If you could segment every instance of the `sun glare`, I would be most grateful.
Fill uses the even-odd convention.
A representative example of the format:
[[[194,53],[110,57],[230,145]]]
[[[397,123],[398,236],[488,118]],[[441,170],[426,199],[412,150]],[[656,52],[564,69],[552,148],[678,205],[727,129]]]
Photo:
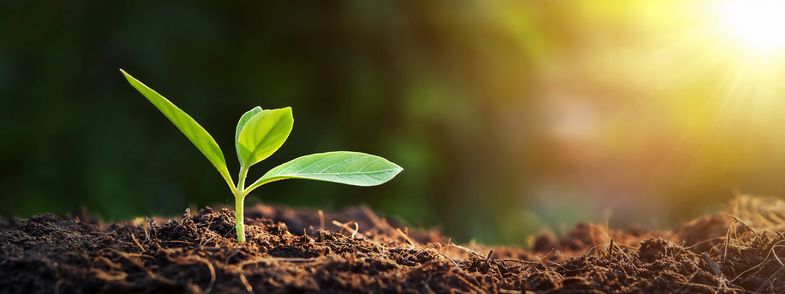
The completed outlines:
[[[757,53],[785,53],[785,0],[724,0],[719,7],[719,17],[722,24],[722,29],[726,31],[733,39],[733,41]]]

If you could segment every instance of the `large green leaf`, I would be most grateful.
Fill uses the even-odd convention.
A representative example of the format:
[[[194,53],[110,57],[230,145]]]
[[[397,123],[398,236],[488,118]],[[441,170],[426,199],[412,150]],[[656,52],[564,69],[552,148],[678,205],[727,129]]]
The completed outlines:
[[[238,156],[242,165],[248,167],[270,156],[281,147],[288,137],[291,132],[293,125],[293,119],[291,107],[277,109],[264,110],[252,116],[243,126],[237,139],[237,144]]]
[[[381,157],[364,153],[343,151],[312,154],[300,157],[278,166],[269,171],[248,188],[253,189],[264,184],[275,181],[287,179],[307,179],[339,183],[358,186],[373,186],[382,184],[390,180],[403,170],[401,167]]]
[[[233,182],[229,174],[223,154],[219,146],[211,135],[190,116],[167,99],[126,72],[121,69],[121,71],[131,85],[143,95],[171,121],[208,159],[212,163],[222,176],[230,187],[234,186]]]
[[[252,109],[244,113],[238,121],[236,128],[235,137],[235,143],[237,154],[241,164],[243,163],[241,154],[239,140],[240,134],[243,128],[252,117],[261,112],[262,112],[262,108],[259,106],[257,106]]]

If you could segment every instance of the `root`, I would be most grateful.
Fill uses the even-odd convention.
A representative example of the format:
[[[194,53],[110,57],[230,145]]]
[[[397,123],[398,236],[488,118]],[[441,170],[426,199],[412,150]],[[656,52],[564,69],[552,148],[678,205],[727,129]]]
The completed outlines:
[[[338,220],[334,220],[332,221],[333,225],[337,226],[343,230],[340,231],[346,230],[347,232],[351,232],[351,236],[349,236],[353,239],[357,238],[358,239],[365,239],[365,235],[358,233],[359,229],[359,224],[355,221],[350,221],[346,223],[342,223],[337,221]],[[349,227],[348,224],[350,223],[354,223],[354,228]]]
[[[142,252],[146,252],[145,248],[142,246],[135,236],[135,234],[131,233],[131,237],[134,243],[134,244],[138,246]]]
[[[152,259],[152,257],[142,254],[136,254],[123,252],[112,248],[107,248],[104,250],[113,252],[122,257],[128,261],[133,265],[137,267],[143,271],[152,279],[159,282],[169,285],[174,285],[175,283],[171,280],[162,276],[158,275],[148,268],[143,264],[135,259],[130,257],[141,257],[148,258]]]
[[[734,278],[730,280],[730,282],[734,282],[735,281],[742,276],[751,271],[759,267],[760,267],[766,263],[772,255],[774,247],[777,246],[782,243],[785,243],[785,240],[784,240],[776,242],[769,251],[765,258],[759,263],[752,267],[742,272]]]
[[[174,263],[184,265],[192,264],[196,263],[200,263],[204,264],[207,268],[209,272],[210,276],[210,281],[205,289],[205,293],[209,293],[212,289],[216,281],[216,272],[214,267],[210,261],[204,258],[197,255],[190,255],[189,257],[183,258],[168,257],[168,259]]]

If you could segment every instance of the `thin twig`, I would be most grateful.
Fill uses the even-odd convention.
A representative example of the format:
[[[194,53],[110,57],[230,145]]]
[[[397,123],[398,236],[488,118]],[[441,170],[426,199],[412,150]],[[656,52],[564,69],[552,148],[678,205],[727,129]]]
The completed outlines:
[[[707,254],[703,252],[702,257],[712,271],[715,276],[721,276],[722,274],[720,269],[716,262]]]
[[[725,264],[726,262],[727,253],[729,244],[731,230],[736,223],[737,222],[733,222],[733,223],[729,225],[724,242],[724,247],[723,258],[722,263]]]
[[[325,221],[324,213],[320,208],[317,212],[320,222],[320,229],[324,229]]]
[[[397,233],[411,246],[414,246],[416,243],[409,238],[408,235],[401,230],[399,229],[401,228],[396,228]]]
[[[146,252],[145,248],[142,246],[135,236],[135,234],[131,233],[132,240],[133,240],[135,244],[139,247],[142,252]]]
[[[759,236],[755,230],[751,227],[742,221],[738,218],[732,215],[730,216],[737,222],[741,224],[746,228],[752,232],[756,237],[760,237]]]

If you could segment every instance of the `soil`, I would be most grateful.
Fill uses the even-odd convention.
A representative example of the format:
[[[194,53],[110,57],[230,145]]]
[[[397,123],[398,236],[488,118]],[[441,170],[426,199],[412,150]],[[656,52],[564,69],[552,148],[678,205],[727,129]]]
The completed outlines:
[[[560,240],[547,233],[533,239],[528,250],[512,247],[492,247],[475,244],[454,245],[450,239],[433,230],[410,230],[363,207],[352,208],[334,213],[260,205],[247,208],[247,243],[239,244],[235,241],[234,216],[230,210],[207,208],[172,219],[140,219],[119,223],[103,223],[83,214],[62,217],[48,214],[25,219],[0,218],[0,293],[171,293],[392,292],[399,293],[495,292],[591,293],[596,292],[649,293],[785,293],[785,237],[781,232],[785,223],[785,203],[775,200],[739,196],[726,211],[688,222],[669,231],[641,230],[613,230],[590,224],[579,224]]]

